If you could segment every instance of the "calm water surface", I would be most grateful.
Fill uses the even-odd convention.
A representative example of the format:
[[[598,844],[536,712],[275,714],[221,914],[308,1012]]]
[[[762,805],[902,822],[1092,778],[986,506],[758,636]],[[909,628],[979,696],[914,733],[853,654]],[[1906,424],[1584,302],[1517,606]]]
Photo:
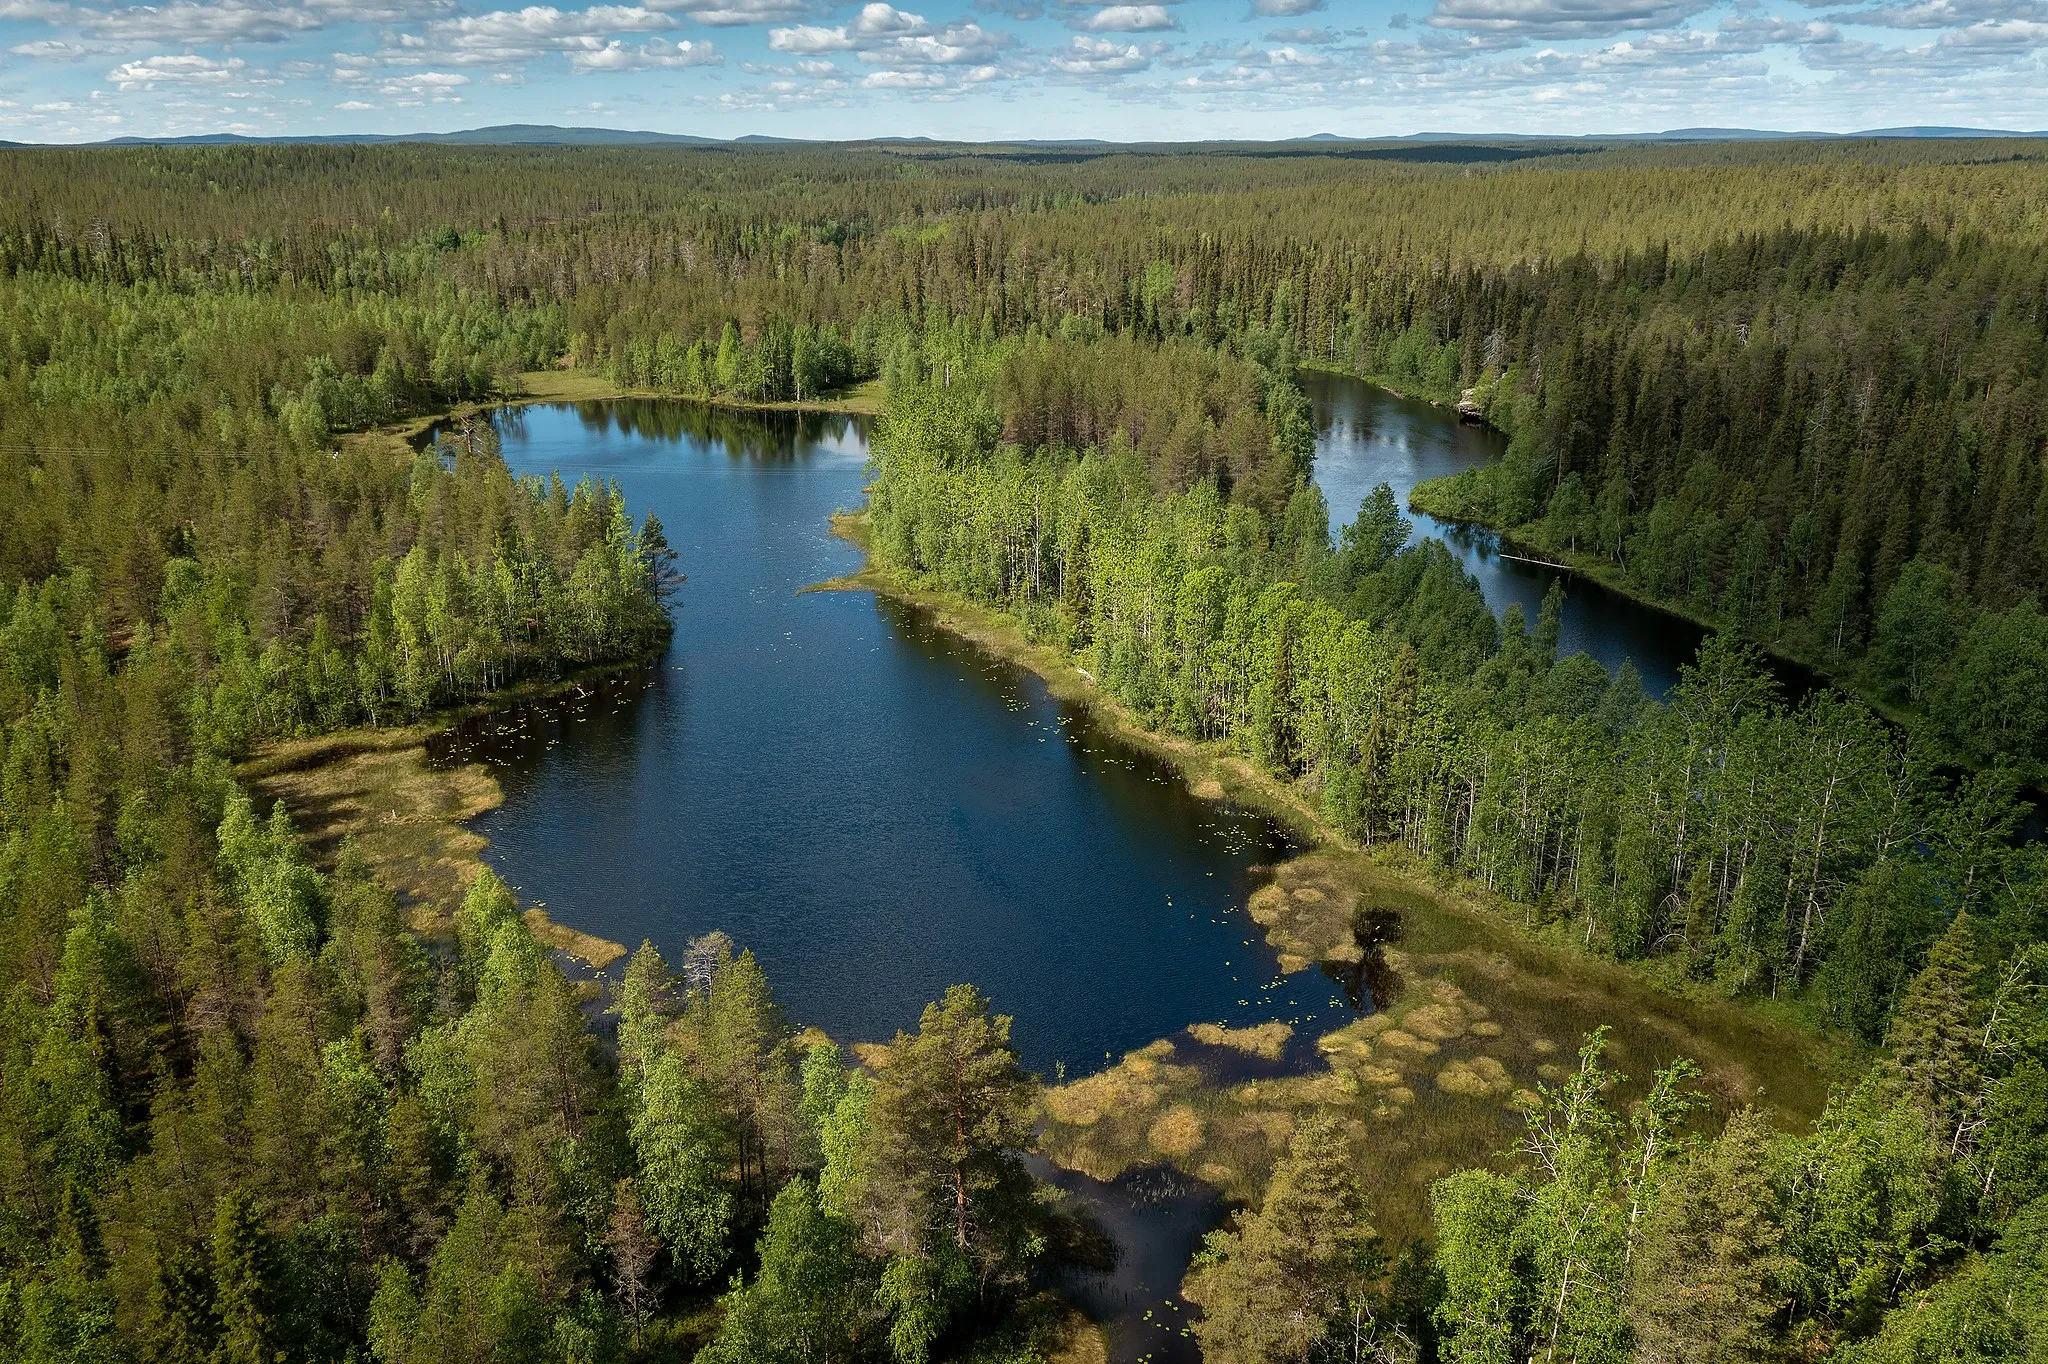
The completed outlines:
[[[1014,1038],[1028,1064],[1051,1076],[1059,1066],[1084,1069],[1198,1021],[1340,1020],[1352,1006],[1321,976],[1281,977],[1273,952],[1241,911],[1255,868],[1289,849],[1265,817],[1193,798],[1170,771],[1111,741],[1028,672],[984,656],[911,611],[866,593],[799,591],[859,566],[859,554],[827,532],[829,513],[862,502],[865,437],[848,419],[724,419],[677,403],[536,407],[500,418],[505,458],[517,472],[616,479],[635,515],[658,514],[689,578],[678,593],[672,647],[648,677],[556,704],[513,710],[459,733],[444,752],[496,764],[506,800],[477,822],[496,870],[562,921],[631,946],[650,938],[673,957],[691,936],[721,928],[755,951],[791,1015],[846,1040],[887,1039],[954,982],[974,982],[1016,1020]]]
[[[1486,465],[1505,453],[1506,439],[1490,428],[1460,422],[1444,410],[1343,376],[1303,371],[1301,384],[1315,407],[1318,430],[1314,475],[1329,505],[1333,532],[1354,519],[1360,504],[1376,484],[1387,482],[1404,508],[1416,483]],[[1650,694],[1663,697],[1677,681],[1678,668],[1692,660],[1705,633],[1695,624],[1636,603],[1595,583],[1503,555],[1497,536],[1486,530],[1443,522],[1411,511],[1412,541],[1428,536],[1440,537],[1477,581],[1496,616],[1518,604],[1532,628],[1552,582],[1563,578],[1566,594],[1560,632],[1560,654],[1584,651],[1612,672],[1626,659],[1632,660]]]

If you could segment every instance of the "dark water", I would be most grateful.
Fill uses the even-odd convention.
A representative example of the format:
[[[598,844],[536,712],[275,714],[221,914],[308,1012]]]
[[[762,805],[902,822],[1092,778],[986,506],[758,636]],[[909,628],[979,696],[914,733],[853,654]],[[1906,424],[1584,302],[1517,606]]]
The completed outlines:
[[[1445,410],[1344,376],[1305,371],[1300,379],[1317,412],[1318,436],[1314,473],[1329,505],[1333,532],[1354,519],[1362,499],[1380,482],[1389,483],[1403,508],[1416,483],[1482,466],[1505,453],[1506,439],[1492,429],[1461,422]],[[1613,672],[1625,658],[1633,661],[1650,695],[1663,697],[1676,682],[1679,667],[1692,661],[1705,632],[1693,623],[1644,606],[1592,582],[1504,555],[1494,533],[1409,512],[1415,528],[1411,539],[1438,537],[1476,578],[1496,616],[1517,604],[1532,627],[1551,583],[1563,578],[1566,594],[1560,633],[1560,653],[1585,652]]]
[[[792,1016],[847,1040],[887,1039],[954,982],[973,982],[1016,1019],[1014,1037],[1027,1063],[1051,1076],[1060,1065],[1082,1070],[1198,1021],[1329,1020],[1353,1016],[1339,984],[1312,974],[1281,978],[1274,955],[1242,910],[1256,868],[1288,851],[1280,831],[1265,817],[1192,797],[1172,772],[1113,742],[1027,672],[984,656],[909,610],[867,593],[798,591],[859,566],[859,554],[827,532],[829,513],[862,502],[865,437],[848,419],[713,418],[679,403],[530,408],[501,422],[505,458],[516,471],[616,479],[635,515],[659,514],[685,571],[670,652],[648,676],[556,704],[515,709],[459,733],[443,753],[495,763],[506,801],[477,822],[493,866],[522,894],[570,925],[632,946],[650,938],[673,958],[692,936],[721,928],[755,951]]]
[[[1187,1329],[1196,1312],[1179,1297],[1179,1286],[1206,1233],[1221,1222],[1225,1205],[1216,1190],[1170,1166],[1143,1166],[1105,1183],[1032,1157],[1028,1163],[1036,1176],[1067,1194],[1067,1207],[1087,1217],[1119,1250],[1114,1265],[1106,1269],[1068,1269],[1061,1285],[1067,1297],[1105,1327],[1111,1359],[1136,1364],[1194,1364],[1201,1354]]]

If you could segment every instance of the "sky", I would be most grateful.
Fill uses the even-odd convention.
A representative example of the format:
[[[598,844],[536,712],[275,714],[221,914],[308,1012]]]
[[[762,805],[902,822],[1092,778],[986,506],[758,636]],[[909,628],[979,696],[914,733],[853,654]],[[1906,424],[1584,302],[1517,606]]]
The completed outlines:
[[[1425,131],[1597,134],[1708,126],[1835,131],[1917,124],[2048,129],[2048,0],[1208,0],[1104,4],[1065,0],[914,0],[849,4],[820,0],[628,0],[498,7],[489,0],[160,0],[149,4],[0,0],[0,140],[76,143],[126,135],[408,133],[518,122],[831,140],[900,135],[977,140],[1086,137],[1118,141],[1397,135]]]

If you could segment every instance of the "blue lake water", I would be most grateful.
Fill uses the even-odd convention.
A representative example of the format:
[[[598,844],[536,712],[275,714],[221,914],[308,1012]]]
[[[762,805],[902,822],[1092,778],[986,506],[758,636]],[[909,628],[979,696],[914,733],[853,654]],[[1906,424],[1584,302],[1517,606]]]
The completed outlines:
[[[1301,382],[1315,409],[1318,433],[1314,474],[1329,506],[1333,533],[1355,518],[1359,505],[1377,483],[1387,482],[1404,508],[1416,483],[1486,465],[1505,453],[1506,439],[1490,428],[1462,422],[1443,409],[1344,376],[1305,371]],[[1613,593],[1597,583],[1505,555],[1494,533],[1409,512],[1414,528],[1410,539],[1440,537],[1477,581],[1496,616],[1517,604],[1532,628],[1551,584],[1562,579],[1565,589],[1559,653],[1585,652],[1613,673],[1625,658],[1633,661],[1649,694],[1662,698],[1676,682],[1679,668],[1692,660],[1705,633],[1698,626]]]
[[[864,592],[800,592],[807,585],[857,569],[860,555],[828,532],[829,514],[862,503],[866,440],[850,419],[717,417],[681,404],[616,403],[527,409],[500,417],[504,456],[517,472],[615,479],[637,517],[657,513],[685,571],[669,653],[649,673],[561,703],[521,707],[460,731],[444,753],[494,763],[506,800],[474,825],[491,843],[487,859],[520,893],[564,922],[631,946],[650,938],[673,957],[692,936],[720,928],[755,951],[792,1016],[847,1040],[885,1040],[954,982],[973,981],[1016,1020],[1014,1039],[1033,1068],[1084,1068],[1195,1023],[1349,1017],[1350,1006],[1331,982],[1312,973],[1282,979],[1274,954],[1241,909],[1260,866],[1286,854],[1287,842],[1267,818],[1192,797],[1173,772],[1108,739],[1028,672],[985,656],[907,609]]]

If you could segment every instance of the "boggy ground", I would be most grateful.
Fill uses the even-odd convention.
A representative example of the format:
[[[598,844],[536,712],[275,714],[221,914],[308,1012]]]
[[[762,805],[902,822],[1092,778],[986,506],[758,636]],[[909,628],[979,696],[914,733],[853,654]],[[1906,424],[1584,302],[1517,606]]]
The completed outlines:
[[[1754,1104],[1788,1127],[1810,1123],[1847,1060],[1839,1045],[1747,1005],[1670,993],[1643,972],[1531,936],[1482,895],[1436,881],[1393,851],[1360,849],[1327,828],[1300,792],[1225,749],[1147,730],[1063,653],[1028,639],[1012,619],[870,565],[821,589],[873,590],[930,613],[938,624],[1041,675],[1055,696],[1087,705],[1123,739],[1177,764],[1194,795],[1260,806],[1288,826],[1313,850],[1272,868],[1246,908],[1276,950],[1283,972],[1321,970],[1372,1013],[1320,1038],[1297,1037],[1285,1021],[1236,1031],[1193,1020],[1189,1030],[1130,1052],[1115,1066],[1046,1091],[1041,1136],[1044,1152],[1059,1164],[1103,1180],[1162,1160],[1219,1188],[1233,1201],[1251,1202],[1303,1109],[1327,1107],[1347,1128],[1383,1233],[1398,1238],[1426,1230],[1428,1183],[1457,1168],[1502,1162],[1523,1128],[1514,1098],[1564,1077],[1587,1033],[1608,1027],[1607,1064],[1630,1077],[1614,1098],[1623,1103],[1646,1088],[1655,1070],[1684,1055],[1698,1062],[1717,1115]],[[864,517],[838,517],[834,529],[864,548]]]
[[[1321,848],[1279,865],[1247,905],[1288,971],[1318,969],[1380,1008],[1316,1039],[1297,1038],[1285,1022],[1237,1030],[1202,1024],[1127,1054],[1116,1066],[1046,1092],[1041,1141],[1052,1160],[1105,1180],[1133,1167],[1166,1161],[1222,1190],[1234,1202],[1251,1202],[1302,1110],[1319,1106],[1340,1116],[1384,1233],[1398,1239],[1425,1231],[1429,1182],[1460,1167],[1498,1163],[1523,1130],[1515,1099],[1564,1078],[1586,1033],[1609,1026],[1607,1063],[1631,1077],[1616,1097],[1623,1101],[1645,1088],[1654,1070],[1683,1055],[1697,1060],[1717,1113],[1755,1104],[1786,1125],[1803,1125],[1819,1111],[1832,1058],[1825,1044],[1731,1004],[1666,996],[1623,968],[1522,938],[1456,896],[1346,849]]]
[[[489,768],[481,764],[437,765],[428,761],[427,745],[434,728],[357,729],[310,739],[275,742],[261,747],[237,771],[260,810],[281,799],[315,864],[332,871],[345,838],[399,902],[415,931],[431,939],[448,931],[452,909],[483,866],[481,855],[488,841],[468,827],[466,822],[502,804],[503,792]],[[555,923],[536,905],[523,913],[537,940],[600,971],[626,954],[623,946]]]

